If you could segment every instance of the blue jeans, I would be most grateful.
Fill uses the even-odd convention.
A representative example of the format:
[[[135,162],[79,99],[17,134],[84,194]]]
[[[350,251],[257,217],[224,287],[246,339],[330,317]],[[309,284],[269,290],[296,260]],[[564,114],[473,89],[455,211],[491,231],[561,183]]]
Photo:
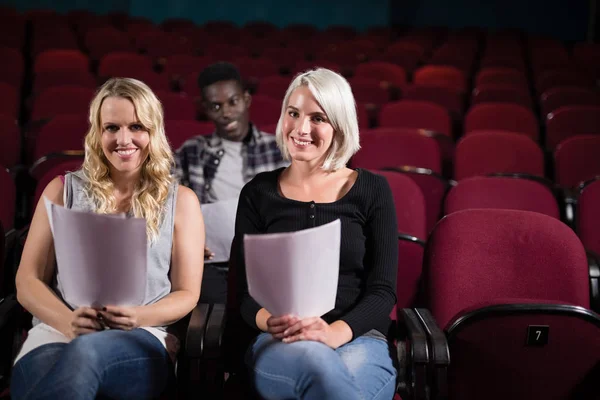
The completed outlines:
[[[393,365],[387,341],[383,339],[361,336],[335,350],[324,344],[313,341],[302,341],[288,344],[273,338],[269,333],[261,333],[250,347],[246,355],[246,363],[249,369],[251,381],[259,395],[266,399],[308,399],[349,400],[356,399],[391,400],[395,394],[397,372]]]
[[[98,396],[116,399],[145,399],[160,396],[174,377],[173,365],[166,350],[160,341],[142,328],[131,331],[109,330],[83,335],[67,343],[54,343],[41,346],[24,355],[13,367],[11,383],[11,396],[12,400],[27,399],[94,399]]]

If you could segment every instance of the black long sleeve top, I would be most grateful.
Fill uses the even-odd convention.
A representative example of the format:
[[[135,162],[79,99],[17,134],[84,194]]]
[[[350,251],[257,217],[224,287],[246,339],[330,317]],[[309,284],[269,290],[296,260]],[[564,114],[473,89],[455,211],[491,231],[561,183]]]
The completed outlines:
[[[351,189],[340,199],[331,203],[302,202],[283,197],[278,190],[278,179],[283,168],[259,174],[242,189],[238,205],[235,228],[235,237],[232,248],[232,267],[236,269],[237,291],[236,296],[242,317],[247,324],[256,329],[256,315],[261,307],[248,293],[243,250],[243,234],[288,232],[301,230],[329,223],[339,218],[341,222],[341,242],[338,287],[334,309],[322,317],[328,324],[340,319],[350,325],[354,339],[374,328],[386,336],[390,322],[389,315],[396,301],[395,293],[398,261],[397,226],[392,194],[385,178],[365,170],[358,169],[358,177]]]

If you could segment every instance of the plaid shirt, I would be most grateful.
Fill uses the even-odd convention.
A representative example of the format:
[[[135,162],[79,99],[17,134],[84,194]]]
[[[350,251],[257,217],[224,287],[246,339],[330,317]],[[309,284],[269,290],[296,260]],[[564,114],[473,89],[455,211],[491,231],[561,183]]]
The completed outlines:
[[[218,200],[212,188],[212,183],[224,152],[221,138],[214,132],[211,136],[197,136],[186,141],[175,153],[175,168],[173,172],[175,177],[181,184],[190,188],[196,193],[201,203],[211,203]],[[251,124],[251,134],[244,140],[242,148],[243,166],[243,178],[245,183],[249,182],[257,173],[273,170],[290,164],[284,160],[276,144],[275,136],[263,133]]]

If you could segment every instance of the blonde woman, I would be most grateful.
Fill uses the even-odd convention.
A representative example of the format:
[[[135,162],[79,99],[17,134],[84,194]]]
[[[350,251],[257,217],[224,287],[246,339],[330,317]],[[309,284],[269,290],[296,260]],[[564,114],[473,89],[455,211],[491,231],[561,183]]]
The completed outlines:
[[[346,163],[359,148],[359,133],[354,99],[348,82],[341,76],[327,69],[319,69],[303,73],[294,79],[286,92],[276,133],[277,142],[284,156],[292,162],[289,167],[259,174],[242,189],[236,218],[236,236],[232,250],[232,259],[238,269],[240,312],[247,325],[254,329],[257,336],[245,356],[252,384],[261,397],[267,399],[386,399],[393,399],[396,383],[396,373],[386,337],[391,322],[389,316],[396,301],[395,289],[398,260],[397,230],[394,204],[390,188],[384,178],[364,170],[347,168]],[[335,308],[323,316],[317,315],[301,319],[293,315],[272,315],[249,295],[243,258],[243,236],[247,234],[295,231],[326,224],[337,219],[341,220],[341,242],[338,287]]]
[[[97,396],[128,399],[157,397],[163,392],[173,374],[173,360],[178,348],[177,338],[170,333],[167,327],[188,314],[198,301],[203,268],[204,226],[199,203],[195,194],[187,188],[179,186],[171,179],[172,154],[164,132],[162,105],[147,85],[134,79],[114,78],[106,82],[98,91],[90,106],[90,129],[85,138],[85,159],[81,170],[54,179],[44,190],[44,196],[53,202],[75,210],[82,210],[105,214],[122,213],[146,220],[148,247],[148,270],[144,305],[135,307],[107,305],[101,310],[64,302],[55,264],[53,240],[43,199],[37,205],[16,278],[18,300],[34,317],[33,326],[14,364],[11,386],[12,399],[60,398],[65,399],[93,399]]]

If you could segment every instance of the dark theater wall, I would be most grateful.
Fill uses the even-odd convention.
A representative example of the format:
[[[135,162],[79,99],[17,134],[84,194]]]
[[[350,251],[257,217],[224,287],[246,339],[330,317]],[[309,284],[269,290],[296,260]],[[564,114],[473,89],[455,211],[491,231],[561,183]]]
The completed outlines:
[[[394,24],[414,26],[444,26],[455,28],[470,26],[498,29],[510,28],[522,30],[526,32],[545,35],[564,40],[573,40],[582,41],[586,39],[587,35],[590,2],[586,0],[498,0],[492,1],[470,0],[391,0],[391,19]]]

